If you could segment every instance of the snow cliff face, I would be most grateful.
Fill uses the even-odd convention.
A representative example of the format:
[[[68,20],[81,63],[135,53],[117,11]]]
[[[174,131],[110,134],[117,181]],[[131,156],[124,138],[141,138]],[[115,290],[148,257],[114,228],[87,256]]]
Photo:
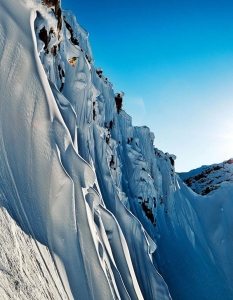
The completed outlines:
[[[76,23],[75,18],[71,12],[67,11],[62,12],[57,4],[47,1],[44,5],[19,1],[15,10],[16,3],[3,0],[1,4],[0,16],[1,24],[0,60],[1,64],[0,84],[1,94],[0,156],[1,160],[0,183],[1,202],[11,223],[22,231],[22,239],[17,234],[15,242],[20,257],[17,262],[14,253],[9,253],[11,239],[1,241],[2,251],[11,262],[1,269],[1,282],[5,298],[31,299],[32,293],[24,291],[28,265],[32,273],[37,267],[27,258],[27,240],[31,238],[38,248],[42,247],[41,258],[37,263],[42,271],[48,265],[50,281],[46,279],[46,272],[38,283],[45,292],[41,294],[39,289],[34,291],[34,299],[67,299],[132,299],[155,298],[166,299],[170,298],[166,284],[153,266],[150,254],[154,248],[154,244],[138,221],[123,204],[123,194],[120,190],[121,175],[118,169],[120,164],[117,154],[117,146],[112,138],[106,142],[109,131],[102,123],[108,122],[113,114],[117,115],[114,95],[111,84],[96,78],[96,87],[91,79],[95,71],[86,31]],[[101,115],[101,101],[97,103],[97,97],[101,92],[103,102]],[[31,254],[36,262],[37,257],[32,250]],[[94,118],[94,109],[96,113],[96,124]],[[99,171],[95,170],[99,163]],[[104,105],[105,99],[109,106]],[[45,293],[51,290],[51,294]]]
[[[123,110],[124,92],[113,92],[113,86],[104,75],[104,70],[95,67],[87,33],[76,21],[75,16],[69,11],[61,9],[59,1],[17,1],[17,13],[15,1],[2,0],[0,6],[0,63],[1,67],[0,80],[0,163],[0,201],[3,217],[1,245],[4,265],[0,270],[2,295],[6,298],[31,299],[33,289],[33,299],[171,299],[232,299],[233,264],[230,258],[233,248],[231,236],[233,224],[230,212],[232,205],[233,188],[231,183],[225,183],[214,193],[203,198],[192,192],[177,176],[174,169],[175,156],[161,151],[154,147],[154,134],[146,127],[133,127],[131,117]],[[33,276],[28,282],[29,272],[38,272],[39,282]],[[11,238],[4,237],[11,232],[18,232]],[[10,252],[11,245],[15,245],[15,252]]]
[[[179,173],[180,178],[183,179],[186,184],[195,192],[202,195],[205,195],[219,188],[222,182],[233,182],[233,158],[223,162],[219,164],[215,164],[208,166],[203,166],[200,168],[189,171],[190,172]]]

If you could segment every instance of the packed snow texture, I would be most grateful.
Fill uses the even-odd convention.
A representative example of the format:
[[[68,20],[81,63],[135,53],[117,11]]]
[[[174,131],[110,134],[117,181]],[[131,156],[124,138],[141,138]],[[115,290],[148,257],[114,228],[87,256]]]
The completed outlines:
[[[233,244],[231,237],[233,226],[231,215],[233,188],[232,183],[224,183],[216,192],[204,197],[196,194],[187,187],[175,172],[175,156],[161,151],[154,147],[154,135],[147,126],[133,127],[131,118],[123,109],[124,92],[113,92],[113,86],[103,74],[104,70],[93,65],[93,57],[88,40],[88,34],[77,22],[72,12],[60,8],[59,1],[13,1],[2,0],[0,4],[0,163],[1,245],[0,290],[4,299],[124,299],[161,299],[193,300],[200,299],[225,300],[233,298],[233,263],[231,259]]]

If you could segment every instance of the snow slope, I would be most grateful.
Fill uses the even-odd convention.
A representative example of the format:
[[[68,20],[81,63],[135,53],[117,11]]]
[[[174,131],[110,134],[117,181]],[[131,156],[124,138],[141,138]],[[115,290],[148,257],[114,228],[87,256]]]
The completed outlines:
[[[233,225],[231,214],[233,187],[232,183],[225,183],[215,192],[203,197],[194,193],[186,186],[175,172],[175,155],[163,152],[154,147],[154,135],[147,126],[133,127],[131,118],[123,109],[124,92],[114,92],[113,87],[104,74],[104,70],[95,67],[87,33],[77,22],[72,12],[60,9],[60,2],[56,0],[34,1],[2,0],[0,4],[0,64],[1,68],[0,79],[0,193],[2,237],[0,241],[4,265],[0,270],[2,299],[33,299],[52,299],[162,299],[193,300],[200,299],[227,300],[233,298],[233,269],[231,255],[233,248],[231,236]],[[34,276],[28,279],[30,273],[38,273],[39,280]],[[16,250],[11,252],[11,245],[17,245]],[[6,238],[14,234],[15,238]]]
[[[0,218],[0,234],[1,246],[0,259],[1,263],[0,268],[0,299],[38,299],[40,294],[41,299],[68,299],[68,297],[61,280],[56,269],[49,249],[35,239],[25,233],[16,223],[11,217],[1,201]]]
[[[31,236],[33,243],[44,245],[50,255],[41,253],[42,259],[38,264],[43,268],[50,263],[55,271],[51,275],[53,281],[59,280],[59,287],[53,287],[54,293],[64,293],[68,299],[143,299],[128,249],[131,247],[135,256],[134,261],[139,260],[139,254],[144,257],[140,265],[142,274],[150,274],[150,280],[146,281],[147,287],[161,299],[169,299],[167,287],[154,268],[148,253],[150,246],[144,230],[136,218],[116,199],[119,203],[120,222],[126,221],[127,227],[124,234],[115,216],[107,210],[100,193],[94,169],[90,166],[91,158],[85,140],[93,141],[90,122],[92,117],[92,102],[98,93],[91,82],[90,66],[86,56],[90,54],[86,34],[77,24],[76,29],[80,36],[83,52],[69,41],[70,33],[63,22],[60,28],[59,7],[53,6],[48,8],[36,3],[2,0],[0,14],[1,25],[0,30],[0,61],[1,65],[0,84],[1,95],[0,152],[1,165],[0,176],[0,188],[1,198],[7,212],[20,228],[25,241],[19,244],[20,251],[27,260],[25,252],[27,241]],[[19,277],[24,279],[28,261],[13,265]],[[54,57],[54,52],[45,54],[46,50],[41,38],[48,41],[48,49],[59,43],[60,51]],[[8,290],[5,283],[2,287],[6,298],[17,297],[17,289]],[[64,73],[58,74],[65,69],[67,83],[64,88],[64,96],[60,93],[58,84],[64,82]],[[6,277],[13,267],[9,266],[1,272],[2,282],[7,281]],[[51,295],[41,294],[35,290],[34,299],[51,299]],[[3,240],[0,247],[4,253],[8,252],[9,243]],[[71,25],[75,18],[70,12],[65,12],[64,15]],[[75,69],[67,59],[79,55]],[[44,36],[47,26],[53,27],[50,39]],[[44,287],[49,284],[44,275],[41,280]],[[24,293],[23,299],[31,299],[32,293]],[[78,144],[85,160],[77,153]],[[77,126],[81,134],[77,137]],[[106,173],[110,170],[105,165]],[[18,280],[17,286],[23,284]],[[141,286],[145,281],[141,280]],[[133,249],[132,243],[136,244]]]
[[[219,164],[215,164],[208,166],[203,166],[197,169],[189,171],[190,172],[179,173],[180,178],[183,179],[186,184],[194,191],[199,194],[204,195],[208,194],[210,192],[219,188],[222,182],[233,182],[233,159],[229,159]]]

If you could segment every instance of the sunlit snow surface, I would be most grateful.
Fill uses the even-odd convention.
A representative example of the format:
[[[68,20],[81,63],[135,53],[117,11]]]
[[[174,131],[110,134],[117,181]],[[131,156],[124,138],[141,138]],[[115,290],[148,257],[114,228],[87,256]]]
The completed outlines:
[[[1,249],[0,282],[0,299],[49,299],[159,299],[163,300],[170,299],[168,287],[173,299],[232,299],[233,263],[231,259],[233,223],[231,215],[233,188],[231,183],[224,183],[217,192],[205,197],[198,196],[185,186],[174,171],[175,156],[153,148],[154,136],[147,127],[133,127],[131,118],[120,107],[124,92],[114,93],[112,85],[103,74],[103,70],[95,68],[87,33],[77,22],[71,11],[61,11],[57,1],[46,1],[47,7],[32,1],[13,1],[2,0],[0,4],[0,201],[0,245]]]
[[[197,193],[202,195],[206,195],[215,190],[219,188],[222,182],[233,182],[233,160],[232,158],[220,163],[207,166],[203,166],[199,168],[192,170],[188,172],[179,173],[180,178],[184,180],[184,181],[191,189]]]

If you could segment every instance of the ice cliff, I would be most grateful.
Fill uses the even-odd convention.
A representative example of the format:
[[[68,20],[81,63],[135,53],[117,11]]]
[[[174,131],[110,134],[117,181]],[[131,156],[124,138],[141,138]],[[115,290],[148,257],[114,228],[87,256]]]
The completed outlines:
[[[187,187],[175,172],[175,156],[158,150],[154,145],[154,134],[146,127],[133,127],[131,118],[122,108],[125,93],[115,91],[101,68],[95,68],[87,33],[77,22],[72,12],[61,9],[59,0],[30,1],[2,0],[0,4],[0,171],[0,299],[162,299],[192,300],[201,299],[233,299],[233,263],[231,256],[233,248],[233,223],[231,215],[233,191],[233,183],[225,183],[216,192],[204,197],[196,194]]]

